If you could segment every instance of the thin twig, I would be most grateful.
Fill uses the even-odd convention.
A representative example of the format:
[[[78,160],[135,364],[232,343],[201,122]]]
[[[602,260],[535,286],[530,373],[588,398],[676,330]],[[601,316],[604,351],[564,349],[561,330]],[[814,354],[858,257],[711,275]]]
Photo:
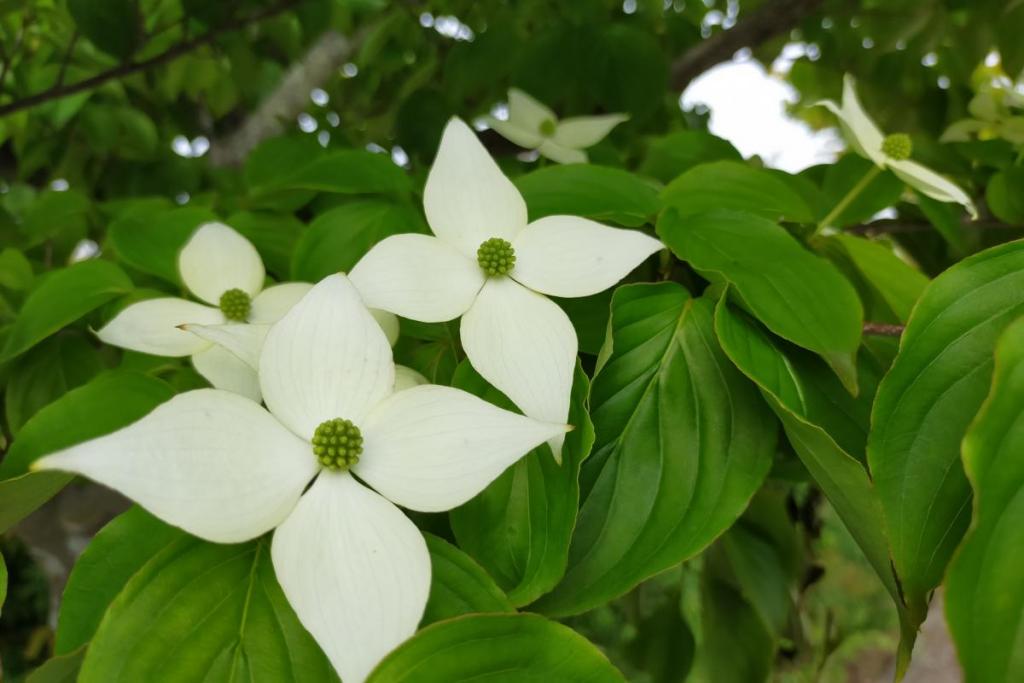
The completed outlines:
[[[129,62],[84,80],[68,85],[61,85],[4,105],[0,105],[0,117],[53,100],[65,97],[95,88],[109,81],[121,78],[173,60],[211,42],[223,34],[235,31],[278,14],[297,4],[298,0],[286,0],[278,4],[239,20],[211,30],[199,37],[182,42],[155,56],[139,62]]]
[[[73,33],[65,53],[54,87],[59,87],[63,85],[66,74],[73,52],[75,46],[79,37],[79,33],[76,29]]]
[[[910,221],[898,219],[883,219],[848,227],[843,231],[858,234],[889,234],[933,231],[935,227],[927,221]],[[1014,225],[992,220],[961,222],[961,227],[966,230],[1015,230],[1024,231],[1024,225]]]
[[[864,322],[862,330],[863,334],[877,336],[900,337],[905,329],[904,325],[872,322]]]

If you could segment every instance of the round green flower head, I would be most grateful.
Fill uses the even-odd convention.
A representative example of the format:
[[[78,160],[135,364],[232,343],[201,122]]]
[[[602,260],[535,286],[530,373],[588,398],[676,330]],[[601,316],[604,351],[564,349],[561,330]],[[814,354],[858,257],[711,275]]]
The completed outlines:
[[[345,470],[356,464],[363,449],[363,438],[358,427],[349,420],[340,418],[336,418],[321,423],[316,429],[312,439],[313,451],[321,465],[328,469],[338,471]]]
[[[251,298],[247,293],[237,288],[226,290],[222,295],[219,304],[220,309],[228,320],[243,322],[248,318],[251,309]]]
[[[882,152],[888,157],[893,160],[900,161],[905,160],[910,158],[912,151],[912,142],[910,136],[904,133],[894,133],[885,137],[882,143]]]
[[[554,120],[550,119],[546,119],[540,123],[539,128],[539,132],[544,136],[549,137],[554,135],[556,128],[556,124]]]
[[[495,237],[487,240],[480,245],[477,253],[479,265],[486,274],[490,276],[506,275],[514,268],[516,259],[514,249],[508,241]]]

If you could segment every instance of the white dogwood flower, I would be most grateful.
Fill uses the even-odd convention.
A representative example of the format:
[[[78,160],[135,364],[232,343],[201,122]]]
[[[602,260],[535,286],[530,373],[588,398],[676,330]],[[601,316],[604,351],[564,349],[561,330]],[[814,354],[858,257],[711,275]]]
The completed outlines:
[[[542,155],[559,163],[586,163],[589,157],[583,150],[596,144],[606,137],[615,126],[629,119],[628,114],[614,114],[591,116],[572,117],[559,120],[552,110],[523,91],[513,88],[508,91],[508,120],[501,120],[491,116],[484,117],[489,126],[511,142],[528,149],[535,149]]]
[[[201,225],[181,250],[178,260],[179,273],[186,288],[204,304],[175,297],[164,297],[146,300],[129,305],[96,333],[106,343],[123,348],[159,356],[176,357],[190,356],[195,369],[215,387],[236,392],[259,402],[260,390],[252,359],[236,354],[230,346],[213,343],[212,334],[265,335],[270,325],[282,317],[313,286],[305,283],[287,283],[264,288],[265,268],[258,252],[249,240],[225,224],[213,222]],[[382,312],[377,314],[384,326],[397,337],[397,321],[392,315]],[[186,329],[187,325],[209,333],[200,335]]]
[[[846,139],[855,152],[871,161],[880,169],[889,169],[907,184],[927,196],[942,202],[958,203],[964,206],[973,218],[977,218],[977,209],[967,193],[951,181],[926,167],[911,160],[912,144],[910,137],[904,133],[884,134],[864,110],[856,94],[853,76],[847,74],[844,78],[844,86],[841,106],[827,99],[816,103],[827,108],[837,116]]]
[[[396,506],[429,512],[444,511],[468,501],[523,455],[567,427],[541,422],[504,410],[467,393],[449,387],[422,385],[392,394],[395,373],[390,345],[348,279],[334,274],[311,289],[268,333],[259,362],[259,379],[267,408],[233,393],[211,388],[182,393],[127,428],[42,458],[33,467],[76,472],[123,493],[165,521],[211,542],[236,544],[274,530],[271,553],[276,575],[299,619],[324,650],[345,683],[361,683],[383,657],[416,630],[428,598],[431,570],[429,554],[420,531]]]
[[[545,296],[580,297],[595,294],[615,284],[646,258],[664,247],[659,241],[634,230],[617,229],[574,216],[548,216],[528,224],[526,204],[515,186],[505,177],[465,122],[453,118],[446,128],[424,191],[424,211],[434,235],[404,234],[388,237],[372,248],[349,274],[367,305],[423,322],[439,322],[461,317],[461,342],[472,365],[485,379],[507,395],[526,415],[548,422],[566,422],[578,345],[575,331],[565,311]],[[561,434],[550,442],[556,458],[560,457]]]

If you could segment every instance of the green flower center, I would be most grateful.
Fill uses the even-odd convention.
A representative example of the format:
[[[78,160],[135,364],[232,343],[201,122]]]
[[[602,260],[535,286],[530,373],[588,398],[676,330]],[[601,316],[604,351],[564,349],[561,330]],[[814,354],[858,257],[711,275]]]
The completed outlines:
[[[321,465],[330,470],[341,471],[345,470],[356,464],[363,449],[363,438],[358,427],[349,420],[340,418],[336,418],[322,423],[316,428],[312,441],[313,451]]]
[[[508,273],[514,268],[516,259],[514,249],[509,242],[501,238],[493,237],[483,242],[478,249],[477,253],[479,266],[487,275],[492,276],[504,275]]]
[[[909,159],[912,152],[912,142],[910,136],[904,133],[894,133],[885,137],[882,143],[882,152],[888,157],[893,160],[899,161]]]
[[[237,288],[233,288],[224,292],[221,297],[219,303],[220,309],[227,319],[235,321],[244,322],[248,317],[251,310],[251,298],[247,293]]]
[[[554,120],[550,119],[546,119],[540,123],[539,128],[539,132],[544,136],[549,137],[555,134],[556,128],[556,124]]]

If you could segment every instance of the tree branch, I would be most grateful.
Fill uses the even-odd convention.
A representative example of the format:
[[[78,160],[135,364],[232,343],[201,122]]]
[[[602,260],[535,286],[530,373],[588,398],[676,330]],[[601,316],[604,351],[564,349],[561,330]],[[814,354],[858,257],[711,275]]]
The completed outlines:
[[[200,37],[182,42],[153,57],[137,62],[128,62],[84,80],[66,85],[59,85],[41,92],[0,106],[0,117],[50,101],[93,89],[111,80],[119,79],[154,66],[169,62],[213,41],[223,34],[235,31],[278,14],[297,4],[298,0],[285,0],[280,3],[248,16],[212,29]]]
[[[927,232],[935,229],[933,225],[926,221],[911,221],[899,219],[882,219],[845,228],[845,232],[868,235],[881,234],[892,234],[922,232]],[[961,227],[966,230],[1024,230],[1024,226],[1004,223],[994,220],[980,220],[961,223]]]
[[[897,337],[900,337],[904,330],[904,325],[872,322],[864,322],[862,330],[863,334],[867,335]]]
[[[755,47],[781,34],[789,32],[821,5],[822,0],[776,0],[766,3],[731,28],[698,43],[674,61],[671,67],[670,83],[673,89],[682,91],[698,76],[717,64],[727,61],[740,49],[746,47]]]

